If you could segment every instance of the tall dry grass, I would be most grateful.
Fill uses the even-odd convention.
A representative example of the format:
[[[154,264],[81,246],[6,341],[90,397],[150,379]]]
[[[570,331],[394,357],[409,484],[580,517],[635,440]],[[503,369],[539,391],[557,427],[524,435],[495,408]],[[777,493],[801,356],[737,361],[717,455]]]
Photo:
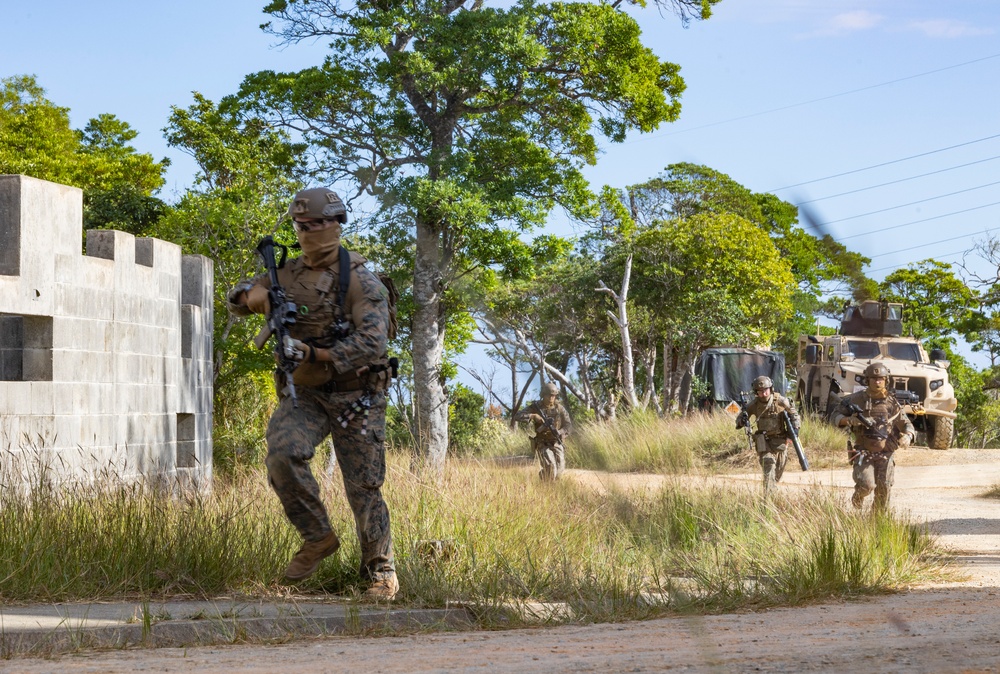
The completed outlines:
[[[684,473],[691,472],[721,472],[757,468],[756,454],[749,446],[745,431],[736,429],[734,416],[721,412],[712,414],[697,413],[675,418],[662,418],[654,414],[640,413],[621,418],[612,423],[592,423],[581,426],[567,442],[567,463],[573,467],[620,472]],[[846,459],[846,433],[809,416],[804,420],[800,439],[812,468],[824,468],[841,465]]]
[[[564,603],[576,620],[614,620],[643,617],[681,608],[699,610],[796,603],[805,599],[882,591],[928,578],[940,572],[929,537],[906,521],[858,516],[829,494],[819,491],[761,501],[757,489],[692,488],[676,482],[658,491],[600,493],[574,482],[540,483],[530,467],[504,468],[488,461],[452,461],[442,482],[426,481],[408,471],[408,457],[392,454],[385,495],[390,507],[403,604],[439,607],[452,600],[478,607],[485,624],[510,618],[509,606],[534,601]],[[206,494],[103,479],[66,486],[41,478],[33,490],[0,489],[0,602],[95,600],[127,596],[153,596],[286,593],[280,574],[299,542],[259,469],[231,473]],[[320,480],[333,523],[345,543],[338,555],[324,562],[317,574],[297,587],[298,591],[354,596],[362,589],[354,524],[337,474]],[[427,556],[422,541],[446,541],[445,554]]]

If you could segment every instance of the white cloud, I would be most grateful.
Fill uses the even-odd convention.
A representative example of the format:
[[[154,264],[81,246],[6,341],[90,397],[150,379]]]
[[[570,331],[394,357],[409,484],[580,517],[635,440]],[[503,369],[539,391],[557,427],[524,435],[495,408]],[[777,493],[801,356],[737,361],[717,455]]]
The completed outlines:
[[[865,10],[858,10],[856,11],[840,14],[832,18],[827,27],[831,32],[840,33],[857,31],[870,29],[881,23],[884,17]]]
[[[805,34],[799,34],[799,38],[806,38],[836,36],[872,29],[884,22],[885,17],[867,10],[857,10],[838,14],[824,19],[818,29]]]
[[[948,39],[972,36],[990,35],[996,31],[992,28],[978,27],[965,22],[948,19],[930,19],[932,20],[911,21],[906,24],[905,29],[921,32],[932,38],[943,38]]]

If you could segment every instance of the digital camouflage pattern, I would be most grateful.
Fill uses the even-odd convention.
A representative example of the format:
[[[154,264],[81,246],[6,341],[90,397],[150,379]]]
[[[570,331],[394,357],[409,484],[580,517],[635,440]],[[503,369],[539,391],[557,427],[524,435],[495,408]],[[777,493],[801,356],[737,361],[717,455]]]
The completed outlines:
[[[554,481],[565,471],[565,447],[562,440],[572,431],[571,419],[565,409],[559,402],[555,402],[550,406],[546,406],[543,401],[536,401],[516,414],[515,421],[531,421],[535,434],[532,440],[532,450],[538,456],[541,466],[539,477],[544,481]],[[531,420],[531,415],[536,415],[539,419]]]
[[[787,463],[787,447],[791,436],[785,427],[780,415],[782,411],[787,411],[794,427],[799,430],[801,423],[800,418],[792,402],[782,395],[773,392],[767,398],[756,397],[745,407],[746,419],[740,418],[737,422],[737,429],[749,423],[749,417],[756,418],[756,430],[753,435],[754,445],[762,468],[765,492],[769,492],[780,480]]]
[[[339,262],[329,269],[310,269],[299,256],[277,271],[288,297],[299,309],[296,322],[288,329],[292,337],[315,347],[328,349],[333,361],[302,362],[293,374],[298,394],[298,408],[294,407],[277,372],[279,404],[270,421],[267,432],[269,480],[290,520],[305,541],[320,541],[333,530],[309,463],[318,444],[330,434],[355,522],[361,550],[361,575],[376,581],[395,575],[388,509],[380,493],[385,476],[385,394],[389,379],[389,371],[367,372],[368,366],[387,364],[388,292],[376,276],[364,266],[365,258],[352,252],[350,278],[343,309],[339,305]],[[271,287],[266,274],[237,285],[229,295],[229,310],[236,315],[249,315],[249,309],[238,301],[241,292],[254,285]],[[360,409],[343,428],[340,421],[356,403]]]
[[[854,404],[864,410],[864,414],[875,422],[873,429],[869,430],[856,423],[852,424],[854,440],[853,475],[855,490],[851,500],[854,506],[860,508],[865,498],[874,491],[874,508],[887,509],[894,480],[894,452],[899,445],[902,434],[909,434],[910,438],[916,437],[914,427],[893,394],[873,396],[870,389],[864,389],[842,399],[832,419],[834,424],[840,425],[841,421],[853,416],[847,406]]]

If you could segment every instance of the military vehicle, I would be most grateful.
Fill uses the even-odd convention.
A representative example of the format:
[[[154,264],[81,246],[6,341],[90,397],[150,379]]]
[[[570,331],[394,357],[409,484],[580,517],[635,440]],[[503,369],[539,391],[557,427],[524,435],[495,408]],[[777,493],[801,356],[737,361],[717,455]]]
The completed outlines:
[[[838,335],[804,335],[800,337],[796,373],[796,401],[800,409],[829,418],[841,397],[863,389],[867,385],[862,374],[866,366],[872,362],[881,362],[889,369],[888,387],[894,394],[918,432],[923,434],[929,447],[936,449],[950,448],[953,435],[957,403],[947,370],[949,365],[942,350],[934,349],[928,355],[919,341],[912,337],[902,337],[903,304],[869,300],[845,308]]]

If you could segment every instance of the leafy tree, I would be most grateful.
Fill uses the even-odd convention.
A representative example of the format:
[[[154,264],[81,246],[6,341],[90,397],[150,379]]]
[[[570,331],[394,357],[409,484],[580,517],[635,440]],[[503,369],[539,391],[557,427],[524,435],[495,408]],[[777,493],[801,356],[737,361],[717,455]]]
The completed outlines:
[[[950,264],[929,259],[893,272],[886,277],[879,287],[883,299],[904,303],[904,328],[920,340],[929,340],[936,347],[954,346],[956,334],[966,335],[975,331],[982,323],[983,317],[979,310],[979,297],[969,286],[955,275]]]
[[[865,276],[862,270],[868,259],[848,249],[828,235],[817,237],[798,226],[799,214],[796,206],[768,193],[754,193],[725,174],[705,166],[687,163],[668,165],[662,174],[647,182],[626,189],[634,218],[643,223],[704,213],[729,213],[737,215],[756,225],[760,231],[753,236],[767,235],[789,265],[797,285],[790,290],[794,312],[771,344],[791,357],[797,347],[798,335],[812,331],[816,313],[829,313],[832,309],[823,298],[844,293],[856,297],[874,295],[873,282]]]
[[[239,95],[248,108],[302,134],[315,151],[315,174],[335,181],[346,177],[379,200],[388,217],[414,223],[413,318],[411,329],[419,452],[435,472],[442,470],[447,443],[447,405],[442,371],[446,330],[451,318],[446,298],[456,279],[472,268],[504,263],[516,237],[508,231],[538,226],[556,204],[581,215],[593,202],[580,168],[597,160],[594,126],[611,141],[622,141],[630,130],[650,131],[677,117],[683,83],[675,65],[661,61],[641,43],[638,24],[616,4],[522,0],[490,8],[480,0],[433,0],[415,3],[368,1],[343,5],[335,0],[274,0],[264,9],[277,20],[264,26],[287,42],[329,40],[331,53],[322,65],[295,73],[262,72],[246,77]],[[667,0],[663,6],[675,8],[686,18],[707,18],[716,0]]]
[[[461,383],[455,383],[449,387],[449,449],[453,452],[459,452],[469,447],[483,426],[485,400],[483,396]]]
[[[294,242],[294,234],[284,215],[295,191],[300,187],[303,145],[292,143],[286,134],[261,120],[246,117],[217,105],[195,92],[193,104],[186,108],[173,107],[165,133],[169,144],[193,156],[199,168],[194,185],[156,226],[156,236],[181,245],[185,252],[205,255],[214,261],[215,277],[214,374],[217,428],[232,428],[232,432],[216,444],[216,455],[225,462],[260,440],[273,395],[259,390],[272,388],[270,382],[250,374],[274,367],[269,349],[258,350],[252,347],[252,339],[262,321],[237,320],[227,311],[226,294],[237,282],[263,272],[255,250],[260,238],[273,233],[279,241]]]
[[[68,108],[60,107],[45,98],[45,91],[31,75],[0,79],[0,173],[25,175],[82,188],[84,192],[84,228],[115,228],[142,236],[166,211],[166,205],[154,195],[164,184],[163,174],[170,160],[154,161],[151,155],[138,152],[130,143],[138,134],[126,123],[107,113],[91,119],[83,130],[75,131],[70,128]]]

